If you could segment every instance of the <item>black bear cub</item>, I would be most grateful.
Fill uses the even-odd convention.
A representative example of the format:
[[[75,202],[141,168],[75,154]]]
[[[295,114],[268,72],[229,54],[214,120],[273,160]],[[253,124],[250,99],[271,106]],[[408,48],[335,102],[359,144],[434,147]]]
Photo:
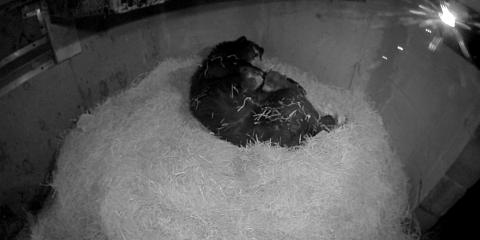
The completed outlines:
[[[222,42],[216,46],[193,75],[190,93],[190,109],[193,115],[206,127],[217,136],[238,146],[243,146],[256,141],[270,141],[274,144],[286,147],[298,146],[308,137],[314,135],[323,130],[329,131],[337,125],[336,119],[329,115],[321,117],[306,97],[306,92],[300,84],[275,71],[265,72],[261,69],[253,65],[254,60],[261,59],[264,49],[244,36],[232,41]]]
[[[289,147],[299,145],[307,138],[315,135],[322,130],[329,131],[333,129],[337,124],[335,118],[329,115],[320,117],[320,115],[306,97],[306,92],[304,88],[295,81],[275,71],[269,71],[265,76],[264,83],[262,86],[261,91],[257,96],[260,102],[259,106],[259,110],[253,114],[255,126],[253,130],[257,139],[261,141],[271,141],[280,145]]]
[[[241,65],[250,64],[257,58],[261,59],[264,51],[264,49],[253,42],[248,40],[245,36],[243,36],[234,41],[223,42],[215,46],[206,59],[204,59],[200,67],[197,69],[192,78],[191,93],[190,91],[191,96],[195,96],[217,80],[231,75],[238,74],[238,70]]]

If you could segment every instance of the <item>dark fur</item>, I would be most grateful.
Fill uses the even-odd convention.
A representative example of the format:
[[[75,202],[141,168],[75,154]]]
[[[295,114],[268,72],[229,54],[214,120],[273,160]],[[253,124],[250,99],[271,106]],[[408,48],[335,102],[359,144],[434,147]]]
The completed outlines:
[[[306,97],[306,92],[304,88],[294,80],[274,71],[266,73],[264,84],[259,95],[261,100],[260,105],[260,110],[254,113],[254,132],[252,135],[256,137],[256,140],[263,141],[271,141],[282,146],[290,147],[299,145],[308,137],[314,136],[322,130],[329,131],[331,126],[329,120],[333,120],[336,125],[336,120],[330,115],[321,117]]]
[[[190,92],[191,112],[200,122],[217,136],[239,146],[244,146],[253,141],[270,141],[274,144],[287,147],[300,145],[306,137],[313,136],[322,130],[329,130],[323,122],[334,119],[331,115],[320,118],[318,113],[307,99],[305,90],[295,81],[285,76],[273,71],[266,73],[251,64],[252,60],[256,57],[261,57],[264,49],[243,37],[234,41],[220,43],[215,47],[196,72],[192,78],[192,84]]]
[[[238,66],[248,64],[257,57],[261,58],[263,54],[264,49],[255,43],[248,40],[244,35],[236,40],[232,41],[223,42],[214,47],[206,59],[204,59],[201,65],[194,74],[192,78],[192,83],[190,95],[195,96],[201,92],[206,87],[210,84],[211,80],[228,77],[227,76],[238,72]]]

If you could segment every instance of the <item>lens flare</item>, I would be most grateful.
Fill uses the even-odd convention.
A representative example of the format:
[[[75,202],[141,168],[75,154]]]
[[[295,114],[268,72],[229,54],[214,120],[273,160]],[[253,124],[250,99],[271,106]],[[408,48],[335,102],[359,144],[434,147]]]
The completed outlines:
[[[448,36],[453,37],[456,41],[463,55],[467,58],[471,58],[462,35],[457,28],[461,28],[472,32],[472,27],[480,26],[480,23],[473,21],[473,20],[463,6],[455,2],[440,1],[439,3],[435,3],[429,0],[424,0],[423,4],[419,4],[417,8],[408,10],[409,16],[401,18],[403,23],[406,25],[417,25],[422,28],[426,28],[427,33],[432,34],[432,39],[428,47],[431,51],[435,51],[439,45],[443,42],[443,37]]]
[[[440,13],[439,14],[440,19],[447,25],[451,27],[455,27],[456,18],[446,5],[442,4],[441,7],[442,12]]]

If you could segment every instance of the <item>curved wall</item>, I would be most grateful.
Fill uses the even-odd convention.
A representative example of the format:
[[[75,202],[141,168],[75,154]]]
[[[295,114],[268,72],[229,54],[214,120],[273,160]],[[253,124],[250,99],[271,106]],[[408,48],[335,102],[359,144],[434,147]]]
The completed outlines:
[[[126,87],[140,74],[149,70],[161,59],[205,53],[205,49],[220,41],[232,39],[244,35],[264,46],[267,57],[274,57],[319,76],[324,82],[346,89],[365,93],[382,115],[393,146],[406,166],[406,170],[412,181],[411,203],[418,204],[417,199],[423,199],[440,180],[462,150],[480,119],[480,74],[475,68],[448,48],[442,46],[436,53],[426,50],[431,36],[416,26],[403,26],[397,19],[406,9],[396,1],[372,1],[367,3],[344,1],[248,1],[210,4],[156,15],[98,32],[80,30],[82,53],[41,74],[0,99],[0,181],[11,183],[0,187],[0,202],[14,202],[20,199],[28,199],[39,184],[61,140],[61,135],[75,124],[72,120],[110,95]]]

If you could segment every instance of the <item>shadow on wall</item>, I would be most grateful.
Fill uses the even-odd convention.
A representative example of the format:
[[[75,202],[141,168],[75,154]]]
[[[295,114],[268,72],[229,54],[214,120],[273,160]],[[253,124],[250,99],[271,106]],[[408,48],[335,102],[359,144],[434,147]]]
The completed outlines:
[[[58,152],[55,152],[51,159],[47,170],[40,184],[26,187],[24,185],[22,189],[12,189],[3,193],[7,196],[7,202],[0,203],[0,240],[16,239],[15,237],[21,233],[26,236],[29,235],[28,231],[28,227],[31,222],[31,215],[36,216],[45,207],[53,202],[55,189],[49,185],[53,182],[53,177],[56,167],[56,160],[58,156]],[[9,160],[0,143],[0,167],[4,166],[5,162]],[[28,167],[33,170],[33,166]],[[0,169],[1,173],[4,169]],[[28,192],[32,190],[32,194]]]
[[[446,212],[431,229],[425,232],[423,240],[439,240],[462,239],[470,239],[474,236],[478,236],[478,221],[471,221],[480,215],[480,205],[478,204],[480,200],[480,181],[477,180],[480,175],[480,166],[478,163],[478,156],[480,156],[480,128],[477,128],[476,134],[467,146],[455,164],[449,170],[447,174],[454,183],[458,186],[462,186],[460,194],[466,193],[458,200],[460,196],[451,190],[449,192],[451,201],[444,201],[446,204],[455,205]],[[424,209],[426,211],[433,209]]]

